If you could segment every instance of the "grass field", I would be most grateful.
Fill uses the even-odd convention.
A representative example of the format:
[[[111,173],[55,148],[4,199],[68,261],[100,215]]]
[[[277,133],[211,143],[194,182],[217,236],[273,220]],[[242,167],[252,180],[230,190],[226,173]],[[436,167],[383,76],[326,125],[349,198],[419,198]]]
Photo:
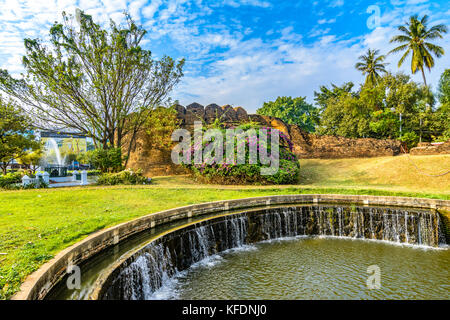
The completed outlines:
[[[152,186],[85,187],[13,191],[0,191],[0,298],[8,298],[17,291],[25,277],[51,258],[59,251],[82,239],[93,232],[146,214],[180,206],[211,201],[280,194],[330,193],[409,196],[445,199],[450,200],[450,174],[439,178],[430,178],[418,174],[405,156],[367,159],[321,160],[301,160],[301,178],[298,185],[284,186],[233,186],[199,185],[186,176],[166,177],[156,177]],[[417,165],[427,173],[439,173],[450,168],[450,156],[413,157]]]
[[[316,159],[310,160],[301,160],[301,185],[312,187],[327,187],[366,188],[412,192],[439,193],[450,195],[450,174],[439,177],[430,177],[423,174],[436,175],[450,171],[450,154],[448,155],[420,156],[409,156],[405,155],[394,157],[385,157],[362,159],[349,159],[327,160]],[[419,172],[412,163],[412,162],[421,170]]]

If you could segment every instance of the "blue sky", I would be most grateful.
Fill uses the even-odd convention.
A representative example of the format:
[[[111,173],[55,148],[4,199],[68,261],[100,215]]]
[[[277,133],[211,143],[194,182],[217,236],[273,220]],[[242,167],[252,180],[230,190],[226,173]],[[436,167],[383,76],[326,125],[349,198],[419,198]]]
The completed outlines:
[[[213,102],[222,105],[242,106],[252,113],[266,101],[273,100],[282,95],[305,96],[312,103],[314,90],[318,90],[320,85],[339,84],[347,81],[362,82],[364,77],[353,68],[357,58],[369,48],[377,48],[386,54],[393,46],[388,43],[397,26],[413,14],[429,14],[431,24],[444,23],[450,26],[450,2],[442,0],[437,1],[419,0],[354,1],[346,0],[310,0],[288,1],[250,0],[189,1],[183,0],[139,0],[135,1],[119,0],[44,0],[0,0],[0,68],[6,68],[17,75],[22,71],[23,37],[37,37],[45,39],[52,21],[60,20],[62,10],[72,13],[79,8],[94,16],[96,20],[105,23],[111,18],[118,22],[123,20],[122,12],[126,10],[149,31],[144,44],[157,57],[167,54],[175,58],[186,58],[185,76],[171,96],[185,105],[195,101],[205,105]],[[426,74],[431,86],[436,87],[440,75],[446,68],[450,68],[450,34],[438,42],[448,53],[436,62],[436,68]],[[398,56],[388,56],[389,70],[397,72]],[[402,70],[409,74],[409,66],[406,62]],[[413,79],[423,81],[418,73]],[[380,12],[379,20],[372,19]]]

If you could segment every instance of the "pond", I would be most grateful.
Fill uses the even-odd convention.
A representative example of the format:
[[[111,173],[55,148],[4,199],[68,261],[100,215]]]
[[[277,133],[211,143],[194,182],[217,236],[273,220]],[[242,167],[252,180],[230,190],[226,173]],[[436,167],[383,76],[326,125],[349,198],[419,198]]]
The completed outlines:
[[[64,279],[47,295],[47,299],[287,299],[448,299],[450,290],[449,276],[450,254],[442,229],[439,216],[435,210],[411,208],[325,204],[321,205],[300,205],[274,206],[230,212],[216,213],[206,217],[181,220],[150,229],[102,252],[81,265],[82,285],[80,289],[72,290],[67,288]],[[379,270],[380,288],[369,288],[367,282],[375,269]]]

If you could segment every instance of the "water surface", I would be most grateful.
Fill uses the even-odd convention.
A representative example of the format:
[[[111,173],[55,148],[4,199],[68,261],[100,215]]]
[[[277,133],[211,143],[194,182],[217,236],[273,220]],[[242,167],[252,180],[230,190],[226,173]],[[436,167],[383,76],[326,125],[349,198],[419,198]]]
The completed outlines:
[[[450,299],[450,291],[449,269],[450,263],[450,250],[425,248],[397,245],[373,241],[332,238],[299,238],[287,240],[275,240],[241,248],[210,257],[179,274],[173,279],[167,281],[165,285],[153,294],[152,298],[159,299]],[[369,276],[366,269],[373,264],[379,266],[381,273],[381,289],[368,289],[366,282]]]

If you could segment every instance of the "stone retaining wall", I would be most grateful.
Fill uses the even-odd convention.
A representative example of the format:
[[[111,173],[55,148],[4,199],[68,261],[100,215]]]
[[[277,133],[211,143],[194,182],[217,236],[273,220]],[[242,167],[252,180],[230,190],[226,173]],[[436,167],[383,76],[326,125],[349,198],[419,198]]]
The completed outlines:
[[[300,158],[323,158],[327,159],[340,158],[391,156],[400,154],[401,143],[395,140],[361,139],[356,139],[333,136],[323,136],[307,133],[296,125],[288,125],[278,118],[247,113],[242,107],[233,107],[226,105],[221,107],[216,104],[210,104],[205,107],[197,103],[193,103],[185,107],[180,105],[176,106],[177,114],[181,127],[193,131],[194,121],[201,121],[209,125],[219,118],[228,127],[235,126],[250,121],[258,123],[264,126],[276,128],[288,136],[292,140],[294,147],[294,153]],[[152,147],[146,140],[145,135],[140,134],[135,147],[131,152],[128,164],[129,168],[142,168],[146,175],[161,175],[185,173],[183,169],[172,164],[170,154],[170,149],[162,150]]]
[[[435,155],[446,154],[450,154],[450,140],[449,140],[445,142],[440,144],[424,143],[426,142],[419,143],[417,147],[411,149],[410,152],[411,155]]]

